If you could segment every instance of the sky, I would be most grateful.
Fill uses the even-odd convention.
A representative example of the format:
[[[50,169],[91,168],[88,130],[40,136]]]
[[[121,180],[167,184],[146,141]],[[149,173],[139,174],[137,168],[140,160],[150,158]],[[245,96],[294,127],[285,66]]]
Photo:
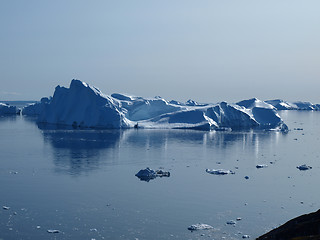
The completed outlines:
[[[2,0],[0,6],[0,100],[37,100],[45,96],[52,96],[57,85],[69,87],[71,79],[79,79],[97,87],[106,94],[123,93],[146,97],[161,96],[166,99],[184,101],[191,99],[200,102],[237,101],[254,97],[264,100],[280,98],[288,101],[301,100],[320,104],[320,25],[320,0],[199,0],[116,0],[112,1],[104,0],[85,1],[81,0],[12,0],[8,1]]]

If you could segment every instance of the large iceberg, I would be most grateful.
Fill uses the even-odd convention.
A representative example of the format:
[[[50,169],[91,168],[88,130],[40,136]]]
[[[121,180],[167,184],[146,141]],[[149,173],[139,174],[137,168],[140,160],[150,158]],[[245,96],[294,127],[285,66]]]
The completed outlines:
[[[99,89],[79,80],[72,80],[69,88],[57,86],[52,98],[44,98],[38,103],[26,107],[22,110],[24,115],[38,115],[38,121],[42,123],[60,124],[78,127],[89,128],[130,128],[134,127],[143,128],[159,128],[170,129],[174,128],[187,129],[213,130],[238,129],[270,129],[287,130],[287,126],[283,122],[272,105],[254,98],[233,104],[223,102],[216,104],[199,104],[192,100],[190,100],[184,104],[174,100],[169,102],[160,97],[150,98],[135,97],[127,95],[116,93],[109,96],[102,93]]]
[[[11,106],[7,104],[3,103],[0,103],[0,116],[7,115],[15,115],[20,113],[20,110],[15,107],[17,106]]]

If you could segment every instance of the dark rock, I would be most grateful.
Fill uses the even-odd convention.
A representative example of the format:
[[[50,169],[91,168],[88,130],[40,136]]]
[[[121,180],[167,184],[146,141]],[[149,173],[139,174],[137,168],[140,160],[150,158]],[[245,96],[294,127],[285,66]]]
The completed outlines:
[[[320,209],[319,211],[300,216],[289,221],[283,225],[257,238],[257,240],[266,240],[268,239],[285,240],[295,239],[300,240],[313,240],[320,239]]]

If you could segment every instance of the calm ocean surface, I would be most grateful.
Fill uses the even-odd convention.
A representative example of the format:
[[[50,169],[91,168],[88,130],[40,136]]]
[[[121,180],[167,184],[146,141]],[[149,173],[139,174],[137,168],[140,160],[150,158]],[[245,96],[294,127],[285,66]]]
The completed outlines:
[[[242,235],[247,234],[254,238],[298,215],[314,211],[320,209],[320,190],[317,185],[320,180],[320,112],[292,111],[282,111],[281,115],[292,131],[288,133],[256,131],[238,132],[211,132],[180,130],[150,130],[134,129],[122,131],[114,130],[75,130],[46,128],[37,125],[33,118],[19,117],[0,117],[0,239],[140,239],[242,239]],[[140,181],[135,175],[139,170],[147,167],[157,169],[161,168],[172,173],[170,177],[157,178],[148,182]],[[217,176],[206,173],[205,168],[224,169],[236,171],[234,175]],[[198,223],[211,224],[215,229],[191,232],[187,230],[188,226]],[[306,164],[314,167],[307,171],[299,171],[295,166]],[[243,219],[234,225],[226,225],[227,221],[239,218]],[[267,164],[267,168],[257,169],[256,164]],[[60,233],[47,233],[51,230],[60,230]],[[300,127],[304,130],[293,130]],[[7,211],[3,206],[10,207]]]

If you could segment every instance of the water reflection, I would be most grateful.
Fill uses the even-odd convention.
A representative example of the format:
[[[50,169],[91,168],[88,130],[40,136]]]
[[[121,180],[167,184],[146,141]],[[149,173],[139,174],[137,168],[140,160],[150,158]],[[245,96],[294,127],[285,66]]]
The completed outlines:
[[[142,147],[147,149],[151,147],[156,148],[167,148],[168,144],[181,144],[202,145],[208,147],[214,148],[225,149],[231,147],[235,143],[241,142],[243,148],[250,146],[254,146],[258,150],[260,142],[270,139],[270,138],[275,139],[281,134],[282,135],[287,134],[282,132],[262,131],[253,131],[231,132],[222,132],[220,131],[216,132],[214,131],[210,132],[191,130],[127,130],[124,134],[120,142],[126,142],[126,143],[140,148]]]
[[[17,115],[3,115],[1,116],[0,114],[0,122],[12,122],[17,120],[17,117],[20,117]]]
[[[38,124],[39,130],[41,128],[45,144],[50,144],[53,148],[54,163],[56,168],[55,171],[72,175],[77,175],[97,169],[99,169],[104,162],[109,160],[107,158],[108,154],[105,150],[111,150],[111,152],[117,152],[119,147],[119,142],[122,132],[119,130],[82,130],[63,127],[55,128],[52,126]],[[110,160],[114,160],[113,156]]]
[[[198,152],[199,158],[206,158],[216,151],[228,152],[229,150],[246,152],[249,149],[252,154],[258,156],[260,148],[265,145],[271,146],[276,144],[279,132],[251,131],[239,132],[209,132],[190,130],[145,130],[141,129],[119,130],[88,130],[72,129],[72,127],[43,125],[38,124],[39,129],[41,129],[44,138],[44,142],[52,147],[54,163],[56,168],[55,171],[68,174],[75,175],[101,168],[101,165],[108,164],[114,165],[119,164],[155,163],[156,159],[168,159],[168,156],[176,155],[177,149],[186,148],[194,148]]]

